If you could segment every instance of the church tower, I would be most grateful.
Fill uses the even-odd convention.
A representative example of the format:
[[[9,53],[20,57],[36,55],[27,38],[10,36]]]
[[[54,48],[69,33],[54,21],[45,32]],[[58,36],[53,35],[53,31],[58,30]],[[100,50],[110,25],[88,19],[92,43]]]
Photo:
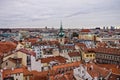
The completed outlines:
[[[60,43],[60,44],[64,44],[65,38],[64,39],[65,35],[63,28],[62,23],[62,22],[61,20],[60,27],[58,35],[58,39]]]

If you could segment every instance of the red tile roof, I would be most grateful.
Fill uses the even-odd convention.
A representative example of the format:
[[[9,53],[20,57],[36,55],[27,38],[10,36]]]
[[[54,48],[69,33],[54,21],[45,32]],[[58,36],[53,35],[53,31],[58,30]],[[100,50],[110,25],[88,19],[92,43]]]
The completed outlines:
[[[12,57],[9,58],[7,59],[14,63],[17,63],[18,60],[20,64],[22,60],[22,58],[10,58]]]
[[[109,80],[120,80],[120,75],[112,74],[111,74],[109,78]]]
[[[15,49],[17,45],[18,44],[16,44],[13,42],[7,41],[9,42],[0,42],[0,52],[2,53],[6,53],[10,51],[15,50]]]
[[[120,65],[110,64],[97,64],[98,66],[103,67],[107,69],[112,70],[112,73],[119,74],[120,74]]]
[[[31,71],[32,75],[31,79],[29,80],[48,80],[48,75],[47,77],[48,71],[36,72],[38,71]]]
[[[54,40],[52,41],[42,41],[34,43],[34,45],[58,45],[59,43],[59,42]]]
[[[8,77],[8,75],[20,73],[23,73],[23,75],[33,75],[30,73],[31,72],[26,69],[27,68],[22,67],[21,68],[17,68],[12,70],[13,69],[9,69],[3,70],[3,77]]]
[[[67,54],[71,57],[79,57],[80,55],[80,53],[78,52],[72,52]]]
[[[56,57],[51,57],[43,58],[41,59],[41,63],[48,63],[52,61],[58,61],[60,63],[66,63],[66,58],[65,58],[61,56],[54,56]]]
[[[89,53],[95,53],[95,48],[86,48],[85,47],[84,52]]]
[[[75,49],[75,46],[71,46],[64,45],[60,46],[60,49],[73,49],[71,50]]]
[[[28,42],[32,42],[30,43],[33,44],[37,42],[38,40],[38,38],[31,38],[27,39]]]
[[[85,67],[86,65],[88,73],[94,78],[94,77],[98,77],[101,76],[106,77],[110,72],[111,71],[102,67],[100,67],[97,65],[93,63],[87,63],[89,64],[84,64]]]
[[[68,71],[70,72],[66,72],[64,76],[65,76],[66,80],[75,80],[73,73],[73,71]]]
[[[80,62],[75,62],[71,63],[68,63],[55,66],[53,66],[53,70],[56,71],[59,69],[63,69],[61,68],[65,69],[63,68],[75,67],[80,67],[78,66],[82,63]]]
[[[112,48],[100,47],[96,48],[95,47],[95,52],[103,53],[107,54],[111,54],[118,55],[120,56],[120,49]]]
[[[24,53],[30,55],[36,56],[36,53],[33,51],[32,51],[25,49],[19,49],[18,51],[17,49],[17,53],[19,51]]]
[[[80,32],[88,33],[91,32],[89,29],[82,29]]]
[[[97,47],[106,47],[108,45],[104,42],[99,42],[95,45],[97,45]]]
[[[87,46],[83,43],[76,43],[75,45],[83,49],[87,48]]]
[[[50,79],[53,80],[75,80],[73,73],[73,71],[68,71],[64,72],[64,74],[57,74],[50,76]]]

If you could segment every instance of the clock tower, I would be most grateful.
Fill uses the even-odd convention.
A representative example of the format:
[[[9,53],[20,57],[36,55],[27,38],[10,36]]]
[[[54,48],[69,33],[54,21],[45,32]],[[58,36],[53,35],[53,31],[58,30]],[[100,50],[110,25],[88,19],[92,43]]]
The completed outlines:
[[[62,23],[62,22],[61,20],[60,27],[58,35],[58,39],[60,43],[60,44],[64,44],[65,38],[64,39],[65,35],[63,28]]]

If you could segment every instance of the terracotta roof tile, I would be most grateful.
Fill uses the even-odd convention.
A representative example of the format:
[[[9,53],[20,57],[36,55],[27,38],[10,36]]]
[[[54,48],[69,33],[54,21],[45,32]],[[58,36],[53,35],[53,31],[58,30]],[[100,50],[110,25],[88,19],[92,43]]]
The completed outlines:
[[[0,52],[2,53],[6,53],[10,51],[15,50],[15,49],[17,45],[13,42],[0,42]]]
[[[109,80],[120,80],[120,75],[112,74],[111,74],[109,78]]]
[[[110,64],[97,64],[98,66],[103,67],[107,69],[112,70],[112,73],[119,74],[120,74],[120,65]]]
[[[32,75],[32,78],[29,80],[48,80],[48,75],[47,77],[48,71],[36,72],[38,71],[31,71]]]
[[[99,48],[95,48],[95,52],[103,53],[108,54],[120,55],[120,50],[115,48],[111,48],[101,47],[97,47]]]
[[[61,63],[66,63],[66,58],[65,58],[61,56],[54,56],[56,57],[51,57],[43,58],[41,59],[41,63],[48,63],[52,61],[57,61]]]
[[[104,42],[99,42],[95,45],[97,45],[97,47],[106,47],[108,45]]]
[[[23,73],[23,75],[31,75],[30,70],[29,72],[26,68],[22,67],[21,68],[17,68],[12,70],[13,69],[9,69],[3,70],[3,77],[7,77],[7,76],[12,74]]]
[[[75,49],[75,46],[72,46],[64,45],[59,47],[61,48],[59,49],[73,49],[71,50]]]
[[[85,67],[86,65],[88,73],[93,77],[97,77],[101,76],[106,77],[110,72],[111,71],[102,67],[100,67],[97,65],[93,63],[88,63],[90,64],[84,64]]]
[[[67,54],[71,57],[79,57],[80,55],[80,53],[78,52],[72,52]]]
[[[17,49],[17,53],[19,51],[24,53],[30,55],[36,56],[36,53],[33,51],[25,49],[19,49],[18,51]]]
[[[83,29],[79,32],[83,32],[87,33],[92,32],[88,29]]]
[[[22,58],[10,58],[12,57],[8,58],[8,60],[12,61],[13,63],[17,63],[17,59],[18,60],[20,64],[22,60]]]
[[[87,46],[83,43],[76,43],[76,47],[77,46],[83,49],[87,48]]]
[[[64,68],[74,67],[78,67],[81,63],[82,62],[75,62],[71,63],[68,63],[55,66],[53,66],[53,70],[55,71],[59,69]]]
[[[27,41],[30,42],[32,43],[30,44],[36,44],[34,43],[38,42],[38,38],[28,38]]]

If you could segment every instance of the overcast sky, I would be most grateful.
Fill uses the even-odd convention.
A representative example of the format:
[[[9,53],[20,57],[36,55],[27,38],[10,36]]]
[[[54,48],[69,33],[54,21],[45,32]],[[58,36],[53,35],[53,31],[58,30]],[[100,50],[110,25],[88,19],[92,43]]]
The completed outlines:
[[[60,26],[60,22],[62,19],[63,27],[66,28],[90,28],[94,27],[113,26],[120,26],[120,0],[0,0],[0,27],[22,27],[43,27],[47,26],[51,28],[59,28]]]

